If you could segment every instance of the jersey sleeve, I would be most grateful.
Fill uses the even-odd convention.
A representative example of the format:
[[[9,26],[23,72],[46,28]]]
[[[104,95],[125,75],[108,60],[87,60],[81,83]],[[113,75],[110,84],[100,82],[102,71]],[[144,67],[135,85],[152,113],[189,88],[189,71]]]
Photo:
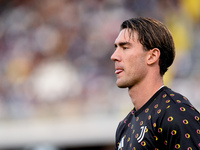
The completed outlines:
[[[123,137],[122,138],[125,128],[126,130],[126,127],[128,123],[129,122],[130,122],[133,110],[131,110],[131,111],[118,125],[115,136],[115,150],[118,150],[118,148],[120,144],[120,142]]]
[[[159,149],[172,150],[182,149],[193,150],[200,149],[200,116],[199,112],[195,110],[192,106],[185,104],[176,104],[172,106],[169,105],[163,115],[164,116],[160,118],[157,123],[158,124],[157,129],[157,134],[159,146]]]

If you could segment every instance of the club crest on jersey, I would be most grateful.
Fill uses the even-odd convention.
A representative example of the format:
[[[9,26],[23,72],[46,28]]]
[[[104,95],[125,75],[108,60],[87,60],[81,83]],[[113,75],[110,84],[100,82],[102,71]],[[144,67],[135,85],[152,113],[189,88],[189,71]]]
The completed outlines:
[[[141,126],[141,132],[138,138],[137,139],[138,143],[139,143],[143,140],[147,126]]]

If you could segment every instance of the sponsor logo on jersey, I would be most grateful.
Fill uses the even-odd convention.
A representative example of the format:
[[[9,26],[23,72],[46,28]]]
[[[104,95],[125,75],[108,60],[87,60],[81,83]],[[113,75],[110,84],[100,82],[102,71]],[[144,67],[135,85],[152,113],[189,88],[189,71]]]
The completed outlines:
[[[124,147],[124,140],[125,136],[121,139],[118,149],[119,150],[123,147]]]

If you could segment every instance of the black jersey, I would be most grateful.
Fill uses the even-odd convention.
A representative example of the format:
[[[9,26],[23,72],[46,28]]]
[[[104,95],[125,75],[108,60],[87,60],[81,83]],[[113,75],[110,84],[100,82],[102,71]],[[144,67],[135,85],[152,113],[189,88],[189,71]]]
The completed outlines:
[[[128,114],[124,120],[119,123],[116,134],[116,144],[115,149],[118,150],[178,150],[176,149],[185,150],[200,150],[200,115],[198,111],[193,107],[186,97],[174,92],[170,88],[164,87],[158,91],[154,95],[144,106],[137,111],[134,109]]]

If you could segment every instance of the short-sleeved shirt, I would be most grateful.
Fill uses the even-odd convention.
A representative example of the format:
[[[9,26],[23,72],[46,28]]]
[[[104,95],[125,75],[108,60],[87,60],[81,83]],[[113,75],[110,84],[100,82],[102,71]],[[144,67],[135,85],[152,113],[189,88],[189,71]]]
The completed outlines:
[[[153,96],[143,107],[136,111],[134,109],[126,116],[124,120],[119,123],[116,133],[116,142],[115,149],[118,150],[178,150],[176,149],[185,150],[200,150],[200,114],[192,105],[187,98],[178,93],[173,91],[167,87],[163,87],[153,95]]]

